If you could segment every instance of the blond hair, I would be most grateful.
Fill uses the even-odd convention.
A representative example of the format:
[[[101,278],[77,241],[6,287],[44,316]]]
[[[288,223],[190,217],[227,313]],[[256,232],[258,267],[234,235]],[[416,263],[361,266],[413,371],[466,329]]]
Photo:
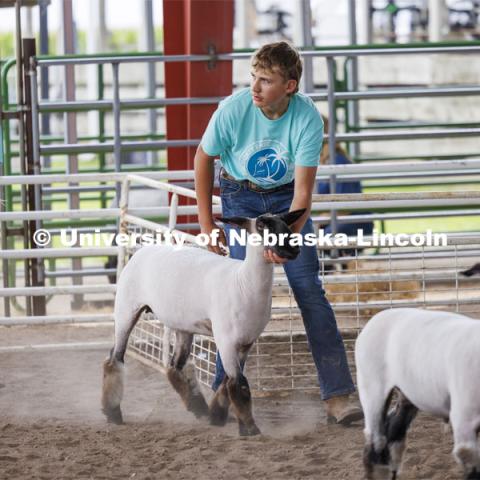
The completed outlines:
[[[276,68],[286,81],[294,79],[297,83],[296,90],[291,94],[298,92],[299,86],[299,82],[303,71],[302,62],[299,53],[295,48],[285,41],[281,41],[264,45],[260,49],[256,51],[252,59],[252,68],[259,68],[273,72]]]

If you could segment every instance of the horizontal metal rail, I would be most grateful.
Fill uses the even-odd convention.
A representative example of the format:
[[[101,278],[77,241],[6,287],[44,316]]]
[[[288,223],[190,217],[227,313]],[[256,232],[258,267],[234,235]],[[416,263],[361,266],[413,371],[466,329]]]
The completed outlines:
[[[378,309],[380,310],[392,308],[411,308],[423,307],[427,305],[430,307],[444,307],[460,305],[478,305],[478,298],[451,298],[453,299],[439,300],[427,299],[429,300],[420,299],[416,300],[412,299],[394,299],[382,301],[371,301],[333,302],[334,309],[338,312],[355,310],[356,308],[365,309]],[[292,314],[296,315],[300,315],[300,309],[295,306],[287,307],[272,307],[272,315],[283,315],[287,316]],[[362,292],[360,292],[358,297],[362,297]]]
[[[366,213],[347,215],[337,215],[338,222],[345,223],[356,223],[368,221],[397,220],[432,218],[442,218],[468,216],[476,216],[480,215],[480,210],[476,209],[470,209],[435,210],[429,209],[420,211],[410,212],[371,213]],[[310,215],[314,224],[319,224],[320,227],[329,223],[331,219],[330,215],[322,213],[325,209],[314,209]],[[192,223],[186,223],[178,224],[179,229],[188,230],[200,230],[199,223]]]
[[[323,58],[328,57],[347,57],[370,56],[410,55],[415,54],[471,54],[480,53],[480,46],[473,46],[467,45],[465,46],[455,46],[415,47],[392,47],[390,46],[382,48],[329,49],[321,50],[304,50],[300,51],[301,56],[306,57],[319,57]],[[249,60],[252,54],[248,52],[239,53],[219,54],[215,57],[219,60]]]
[[[173,193],[186,197],[196,199],[197,195],[195,190],[190,189],[177,185],[170,184],[146,177],[143,177],[136,174],[129,174],[126,178],[126,180],[144,185],[156,189],[163,190],[168,192]],[[212,195],[212,203],[216,205],[221,205],[221,200],[219,196]]]
[[[52,58],[54,59],[37,58],[36,63],[40,66],[88,65],[111,64],[136,63],[174,62],[182,62],[210,61],[215,60],[215,56],[209,55],[200,55],[148,55],[104,57],[95,56],[82,58],[74,57]]]
[[[463,159],[459,160],[416,162],[377,162],[370,164],[324,165],[318,167],[318,177],[333,175],[339,176],[346,175],[369,174],[375,175],[386,174],[424,172],[446,172],[450,171],[455,174],[464,171],[480,173],[480,159]],[[116,173],[99,173],[61,174],[47,174],[38,176],[20,175],[0,177],[0,185],[41,184],[79,182],[103,182],[110,181],[114,182],[123,181],[126,176],[132,174],[128,172],[118,172]],[[134,173],[137,176],[159,180],[193,180],[194,176],[193,170],[183,170],[179,171],[141,172]]]
[[[362,201],[405,200],[428,200],[441,199],[445,200],[456,199],[471,200],[473,201],[480,200],[480,191],[466,191],[462,192],[454,191],[429,191],[425,192],[397,192],[375,193],[345,194],[313,194],[312,197],[313,201],[320,202],[330,200],[333,202],[342,201],[349,201],[353,202]]]
[[[314,194],[312,202],[312,210],[338,210],[342,209],[355,210],[383,208],[401,208],[418,207],[463,206],[480,205],[480,191],[474,191],[470,192],[420,192],[398,193],[370,194],[332,194],[322,195]]]
[[[0,185],[42,184],[80,182],[122,182],[126,176],[131,174],[131,172],[114,172],[104,173],[100,172],[98,173],[59,174],[43,174],[39,176],[23,175],[0,176]],[[193,170],[177,170],[165,171],[155,172],[137,172],[136,175],[159,180],[190,180],[194,178],[194,174]]]
[[[65,343],[39,344],[21,345],[0,347],[0,353],[16,353],[28,351],[62,351],[64,350],[107,349],[112,346],[112,342],[69,342]],[[8,326],[19,325],[35,325],[47,323],[56,323],[54,322],[47,322],[43,321],[36,322],[35,319],[41,319],[46,317],[14,317],[17,318],[21,318],[21,321],[17,322],[13,319],[4,319],[0,317],[0,325]],[[70,323],[68,322],[58,322],[61,323]]]
[[[375,213],[367,214],[365,213],[353,215],[338,215],[337,219],[339,223],[357,223],[369,221],[394,220],[416,219],[429,218],[456,217],[463,216],[476,216],[480,215],[480,210],[476,209],[470,210],[427,211],[413,212],[387,213]],[[325,225],[329,223],[331,218],[330,215],[322,215],[316,214],[313,210],[311,217],[314,224]]]
[[[89,218],[103,219],[108,218],[118,218],[120,213],[120,208],[110,208],[106,209],[61,210],[43,211],[43,210],[23,212],[4,212],[0,213],[0,221],[27,220],[48,220],[60,218],[76,219]],[[133,208],[128,211],[132,214],[140,216],[167,216],[169,212],[169,207],[146,207],[142,208]],[[197,214],[198,210],[197,206],[178,206],[178,213],[181,215],[190,215]],[[221,210],[219,205],[214,205],[213,210],[215,214],[219,214]]]
[[[188,234],[179,230],[169,228],[169,227],[138,217],[126,213],[123,217],[124,221],[129,223],[133,225],[139,226],[146,229],[153,230],[159,230],[163,232],[169,232],[173,234],[177,233],[183,236],[186,241],[195,244],[196,238],[194,235]]]
[[[430,139],[452,137],[459,138],[475,136],[480,136],[480,128],[451,129],[445,129],[418,131],[417,130],[396,132],[360,133],[340,133],[336,135],[337,141],[342,142],[378,141],[391,140],[420,139]],[[114,151],[114,142],[107,142],[103,143],[73,144],[61,144],[42,146],[40,148],[40,154],[45,155],[65,154],[72,153],[78,154],[83,153],[108,153]],[[159,150],[171,147],[198,146],[200,143],[200,139],[194,139],[190,140],[174,140],[131,142],[122,142],[122,150],[127,151],[152,150]]]
[[[110,284],[99,284],[95,285],[70,285],[62,286],[40,287],[13,287],[0,289],[0,297],[31,296],[59,295],[80,294],[105,293],[110,293],[114,294],[116,290],[116,285]]]
[[[60,248],[48,248],[26,249],[4,250],[0,250],[0,259],[15,259],[40,258],[68,258],[93,256],[111,256],[116,255],[119,247],[113,246],[111,247],[82,247]]]
[[[480,205],[480,192],[472,191],[468,197],[462,192],[412,192],[418,195],[409,197],[406,192],[402,197],[389,200],[390,193],[380,194],[349,194],[327,195],[313,195],[312,210],[315,211],[344,209],[349,210],[402,208],[413,207],[469,206]],[[0,212],[0,221],[44,220],[61,219],[75,219],[96,218],[111,219],[118,218],[120,214],[120,208],[99,209],[35,211],[19,212]],[[128,210],[133,217],[138,218],[144,216],[167,216],[170,211],[169,207],[145,207]],[[198,206],[177,206],[179,215],[192,215],[198,213]],[[221,214],[220,205],[214,203],[213,210],[214,214]],[[460,216],[462,212],[452,212],[449,216]],[[351,222],[358,221],[360,217],[355,217]],[[424,197],[419,197],[418,193],[425,193]],[[377,196],[378,200],[368,197]],[[365,218],[377,219],[377,216]],[[407,212],[405,215],[412,215]],[[350,218],[346,218],[347,223]]]
[[[84,268],[81,270],[61,270],[51,271],[49,270],[45,271],[45,277],[48,278],[75,277],[92,276],[96,276],[115,275],[116,270],[112,268]]]
[[[475,86],[457,87],[447,87],[399,88],[370,89],[361,91],[335,92],[333,96],[337,100],[355,100],[386,99],[422,97],[467,96],[480,95],[480,87]],[[149,108],[155,109],[171,105],[190,105],[217,104],[226,97],[190,97],[155,99],[126,99],[118,101],[121,110]],[[52,101],[39,103],[39,113],[60,112],[79,112],[92,110],[103,111],[113,111],[113,102],[109,100],[102,100],[92,101],[82,100],[80,101]],[[325,101],[329,98],[327,91],[306,94],[314,101]]]
[[[413,88],[395,88],[373,89],[357,91],[341,92],[335,92],[333,95],[336,100],[363,100],[386,99],[425,97],[463,96],[470,96],[480,94],[480,87],[475,86],[459,87],[435,87]],[[328,99],[327,91],[318,93],[309,94],[310,98],[315,101],[324,101]]]
[[[40,146],[40,154],[45,155],[63,154],[100,153],[108,153],[114,151],[115,142],[105,142],[102,143],[68,144],[53,144]],[[196,146],[200,143],[200,139],[193,139],[191,140],[159,140],[138,142],[128,141],[122,142],[122,151],[160,150],[173,147]]]
[[[415,252],[411,251],[407,253],[402,253],[398,251],[405,247],[383,247],[381,253],[357,255],[357,257],[353,256],[344,256],[339,258],[333,259],[329,257],[322,257],[321,261],[329,264],[341,262],[346,262],[350,260],[365,260],[380,261],[401,262],[407,260],[448,259],[455,255],[457,258],[470,259],[476,263],[478,258],[480,257],[480,248],[469,250],[460,250],[456,251],[452,249],[436,251],[426,250],[428,251],[420,250]],[[319,250],[327,250],[340,247],[330,247],[324,246]]]
[[[119,105],[121,109],[125,109],[158,108],[171,105],[192,105],[216,104],[226,97],[220,96],[221,97],[188,97],[170,98],[148,99],[124,99],[119,101]],[[100,100],[94,101],[80,100],[78,101],[59,101],[39,102],[39,109],[40,113],[58,112],[81,111],[93,110],[104,111],[109,111],[113,110],[113,102],[110,100]]]
[[[405,140],[410,139],[412,140],[445,138],[456,137],[461,138],[465,137],[480,136],[480,128],[459,129],[455,129],[445,129],[418,131],[385,132],[371,133],[338,133],[335,137],[338,142],[380,141],[391,140]]]
[[[105,57],[69,58],[37,58],[36,62],[40,66],[83,65],[102,64],[107,64],[172,62],[219,61],[246,60],[251,60],[252,52],[243,52],[241,53],[234,53],[211,55],[149,55]],[[345,57],[397,55],[426,54],[471,54],[480,53],[480,46],[437,46],[435,47],[420,47],[374,48],[344,49],[308,50],[300,51],[301,56],[310,58],[317,57],[323,58],[328,57]]]

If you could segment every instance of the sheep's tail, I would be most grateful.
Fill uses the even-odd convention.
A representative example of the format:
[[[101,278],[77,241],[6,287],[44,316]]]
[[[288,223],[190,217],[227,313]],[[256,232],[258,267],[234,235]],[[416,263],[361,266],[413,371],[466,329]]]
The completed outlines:
[[[103,378],[102,401],[102,411],[106,416],[109,423],[122,424],[123,420],[120,404],[123,397],[124,385],[124,364],[115,357],[112,350],[110,357],[105,360],[103,366]]]

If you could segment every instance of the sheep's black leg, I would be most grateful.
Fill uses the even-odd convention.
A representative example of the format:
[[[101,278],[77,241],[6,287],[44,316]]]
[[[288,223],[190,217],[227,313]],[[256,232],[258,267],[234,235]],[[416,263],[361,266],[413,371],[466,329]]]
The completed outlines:
[[[365,412],[366,425],[371,431],[372,438],[368,439],[365,445],[363,453],[363,461],[365,469],[366,478],[371,479],[375,478],[375,473],[377,472],[384,476],[390,471],[390,462],[391,458],[386,437],[386,423],[387,413],[391,403],[393,395],[393,389],[384,401],[378,398],[378,403],[374,402],[373,415],[371,406]],[[382,438],[383,442],[374,441],[374,438]],[[383,400],[383,395],[380,396]]]
[[[259,429],[256,425],[252,413],[252,405],[250,389],[246,377],[240,372],[236,378],[229,378],[227,381],[227,390],[235,413],[238,419],[239,427],[239,434],[242,436],[249,436],[256,435],[261,433]]]
[[[202,394],[196,381],[195,373],[193,368],[188,371],[185,368],[190,352],[193,339],[193,335],[185,332],[180,332],[176,331],[176,342],[174,354],[172,358],[170,366],[167,372],[167,376],[171,384],[180,396],[188,411],[190,411],[197,417],[208,416],[208,406]]]
[[[227,389],[227,383],[228,377],[225,375],[224,379],[218,388],[210,404],[209,411],[210,409],[210,424],[217,426],[223,426],[227,423],[230,401]]]
[[[124,313],[121,315],[116,315],[115,329],[117,330],[115,344],[108,359],[104,362],[103,371],[102,406],[102,411],[106,416],[109,423],[122,424],[123,420],[120,404],[123,396],[124,380],[124,357],[127,347],[130,334],[135,325],[143,312],[149,310],[149,306],[143,306],[132,314]]]
[[[411,423],[419,410],[399,391],[399,399],[394,410],[388,413],[385,422],[385,428],[392,472],[392,479],[395,479],[398,471],[400,467],[405,447],[406,434]]]

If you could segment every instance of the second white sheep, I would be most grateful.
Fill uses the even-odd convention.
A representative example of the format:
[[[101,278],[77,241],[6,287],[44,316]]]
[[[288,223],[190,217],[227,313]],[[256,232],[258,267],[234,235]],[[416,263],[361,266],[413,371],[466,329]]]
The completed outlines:
[[[456,313],[432,311],[409,308],[383,310],[370,320],[357,339],[355,356],[356,360],[358,389],[365,417],[365,437],[364,462],[367,478],[388,478],[395,479],[400,468],[407,431],[418,410],[438,416],[451,423],[454,437],[454,456],[464,469],[466,479],[480,479],[480,458],[477,441],[480,424],[480,322]],[[399,400],[395,408],[389,411],[394,390],[398,392]]]

